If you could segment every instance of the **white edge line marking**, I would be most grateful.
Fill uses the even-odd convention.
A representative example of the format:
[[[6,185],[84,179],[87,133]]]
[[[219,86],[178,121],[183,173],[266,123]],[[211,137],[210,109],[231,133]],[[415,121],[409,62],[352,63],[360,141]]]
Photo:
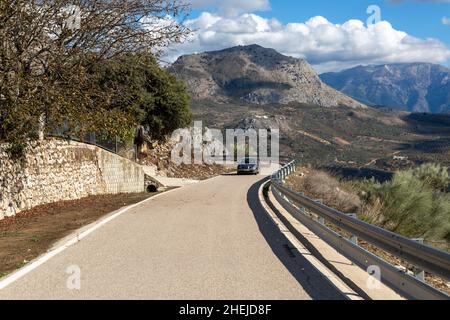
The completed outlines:
[[[46,253],[37,258],[29,264],[7,276],[2,280],[0,280],[0,290],[4,289],[29,273],[65,250],[70,247],[76,244],[93,232],[130,210],[145,203],[156,199],[167,194],[184,189],[222,177],[223,174],[217,176],[182,187],[175,188],[171,190],[158,194],[133,205],[129,206],[110,216],[93,223],[95,225],[79,234],[75,232],[72,238],[69,239],[64,243],[55,248],[51,249]]]
[[[60,253],[64,251],[68,248],[76,244],[87,236],[103,226],[108,223],[117,218],[128,211],[149,201],[154,200],[161,196],[166,195],[172,192],[179,190],[184,188],[177,188],[167,191],[146,199],[140,202],[122,209],[118,212],[102,220],[95,222],[93,226],[79,234],[74,234],[74,236],[56,248],[52,249],[24,267],[14,272],[10,275],[0,281],[0,290],[2,290],[13,283],[26,275]],[[204,182],[212,179],[208,179],[203,181]],[[214,177],[213,179],[218,177]]]

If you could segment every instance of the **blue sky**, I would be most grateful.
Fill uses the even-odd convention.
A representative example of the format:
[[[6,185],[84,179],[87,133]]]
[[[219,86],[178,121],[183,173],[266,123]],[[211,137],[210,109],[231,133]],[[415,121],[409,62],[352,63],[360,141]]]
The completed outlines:
[[[348,0],[342,1],[320,0],[307,1],[285,0],[192,0],[193,10],[187,23],[195,32],[190,42],[172,48],[166,59],[175,60],[179,55],[226,48],[235,45],[257,44],[276,49],[285,54],[306,59],[320,72],[333,71],[358,65],[411,62],[428,62],[449,65],[450,57],[450,0]],[[369,24],[367,10],[372,4],[380,8],[381,21]]]
[[[262,12],[261,15],[267,17],[275,17],[285,23],[298,20],[303,21],[313,16],[320,15],[324,16],[329,20],[335,23],[341,23],[351,19],[367,20],[367,16],[366,9],[373,4],[378,5],[381,9],[382,19],[389,21],[396,29],[403,30],[412,35],[423,38],[430,37],[437,38],[450,45],[450,26],[442,24],[442,18],[446,16],[450,18],[450,2],[446,3],[424,2],[408,1],[401,3],[392,3],[388,1],[358,0],[331,1],[323,0],[306,1],[284,0],[279,0],[271,2],[272,11],[268,12]]]

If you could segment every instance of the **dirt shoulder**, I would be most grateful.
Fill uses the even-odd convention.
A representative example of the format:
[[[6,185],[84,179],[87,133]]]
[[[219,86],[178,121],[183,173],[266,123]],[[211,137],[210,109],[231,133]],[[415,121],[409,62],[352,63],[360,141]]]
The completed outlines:
[[[90,224],[96,221],[103,216],[122,208],[142,201],[156,194],[140,193],[137,194],[128,194],[93,196],[73,201],[65,201],[36,207],[30,210],[22,212],[14,217],[8,218],[0,221],[0,278],[3,277],[26,264],[49,250],[54,243],[82,227]]]

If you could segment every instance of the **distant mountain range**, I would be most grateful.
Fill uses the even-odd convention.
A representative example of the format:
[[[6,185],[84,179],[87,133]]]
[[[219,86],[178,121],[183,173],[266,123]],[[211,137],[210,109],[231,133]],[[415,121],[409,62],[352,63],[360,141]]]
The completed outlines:
[[[257,105],[280,104],[287,104],[294,102],[330,107],[343,105],[351,107],[379,106],[416,112],[437,113],[450,113],[450,70],[440,65],[425,63],[414,63],[361,66],[339,72],[323,74],[319,76],[307,61],[283,55],[274,50],[255,45],[233,47],[218,51],[182,56],[168,69],[186,83],[194,100],[206,100],[225,103],[235,101]]]
[[[272,104],[286,104],[293,102],[312,104],[327,107],[345,105],[351,107],[365,107],[365,105],[339,92],[323,83],[314,69],[304,60],[285,56],[272,49],[268,49],[257,45],[239,46],[219,51],[183,56],[178,59],[169,69],[179,78],[185,81],[194,100],[208,100],[218,102],[240,101],[246,103],[263,105]]]
[[[450,112],[450,69],[444,67],[440,65],[425,63],[409,63],[407,64],[392,64],[372,66],[361,66],[335,73],[325,73],[320,76],[323,82],[340,91],[366,104],[371,105],[391,107],[416,112],[445,113]]]

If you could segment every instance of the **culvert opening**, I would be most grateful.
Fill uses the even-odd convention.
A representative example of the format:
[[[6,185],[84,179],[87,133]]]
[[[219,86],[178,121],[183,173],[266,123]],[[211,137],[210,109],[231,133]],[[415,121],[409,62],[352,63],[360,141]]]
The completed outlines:
[[[148,185],[147,188],[147,192],[150,193],[154,193],[158,192],[158,187],[155,185]]]

